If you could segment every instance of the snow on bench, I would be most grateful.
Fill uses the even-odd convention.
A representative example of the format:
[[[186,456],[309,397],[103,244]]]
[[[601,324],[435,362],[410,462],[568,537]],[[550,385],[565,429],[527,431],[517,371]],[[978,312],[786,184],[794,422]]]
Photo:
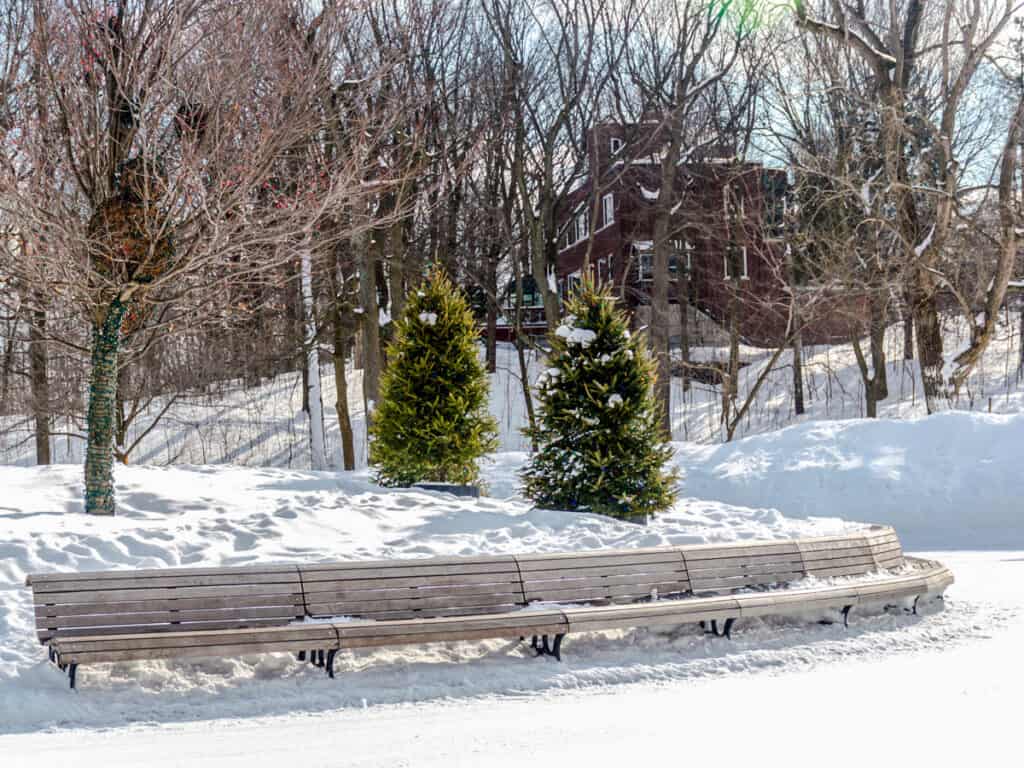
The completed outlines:
[[[32,588],[38,640],[49,649],[50,659],[68,673],[72,689],[79,664],[162,658],[235,656],[291,651],[334,674],[334,660],[338,650],[448,641],[531,637],[536,653],[561,658],[562,639],[570,633],[698,622],[716,635],[729,636],[736,619],[772,615],[802,616],[840,610],[845,624],[854,605],[895,603],[915,612],[920,598],[938,598],[954,578],[942,564],[905,557],[892,528],[875,526],[857,533],[809,539],[542,554],[341,562],[320,564],[143,570],[29,575],[25,583]]]

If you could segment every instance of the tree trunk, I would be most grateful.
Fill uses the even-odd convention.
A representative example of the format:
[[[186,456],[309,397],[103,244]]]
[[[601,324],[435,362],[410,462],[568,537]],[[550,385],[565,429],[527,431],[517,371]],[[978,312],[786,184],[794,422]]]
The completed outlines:
[[[405,220],[398,220],[391,225],[389,234],[390,242],[389,281],[390,313],[393,321],[401,317],[404,310],[406,297],[405,274]]]
[[[303,347],[305,356],[305,365],[307,389],[308,415],[309,420],[311,469],[322,472],[328,468],[323,412],[322,391],[319,363],[314,292],[312,282],[312,256],[308,240],[301,245],[301,281],[304,333]]]
[[[729,350],[728,369],[723,378],[723,415],[728,426],[727,440],[731,441],[739,423],[739,419],[731,419],[732,404],[738,397],[739,353],[739,317],[738,286],[733,285],[730,292],[729,307]],[[734,282],[739,278],[733,278]]]
[[[346,331],[342,326],[340,319],[340,313],[336,312],[334,323],[334,347],[332,356],[336,385],[336,408],[342,445],[343,463],[345,471],[351,471],[355,469],[354,437],[348,405],[347,379],[346,362],[348,354],[346,335]]]
[[[47,465],[52,462],[51,441],[50,393],[48,374],[48,358],[45,339],[47,318],[45,309],[40,308],[32,311],[32,320],[29,325],[29,340],[30,372],[32,387],[32,401],[35,426],[36,461],[38,465]]]
[[[113,481],[113,449],[118,359],[121,325],[128,306],[116,297],[107,308],[100,323],[94,326],[87,425],[88,437],[85,468],[85,510],[87,514],[104,515],[115,515],[115,503]]]
[[[669,349],[670,336],[669,293],[669,252],[670,244],[668,238],[669,215],[667,211],[659,211],[654,224],[653,282],[650,299],[651,317],[648,337],[656,367],[655,395],[661,407],[661,425],[666,434],[671,435],[671,373]]]
[[[333,340],[332,359],[335,376],[336,406],[342,449],[343,467],[347,472],[355,469],[354,437],[348,403],[347,378],[347,365],[352,327],[345,322],[342,294],[344,287],[337,274],[337,269],[333,269],[329,271],[333,298],[331,313]]]
[[[793,381],[794,407],[796,415],[804,415],[805,409],[803,380],[802,361],[802,332],[795,332],[791,346],[793,355]]]
[[[522,271],[518,258],[513,258],[515,293],[514,326],[515,342],[520,373],[520,378],[529,428],[531,432],[536,428],[536,424],[529,379],[529,374],[524,347],[522,324],[522,304],[523,300]],[[531,446],[533,451],[537,451],[537,444],[535,438],[531,437]]]
[[[904,310],[903,323],[903,356],[904,360],[913,360],[915,357],[914,344],[914,328],[913,313],[909,306]]]
[[[377,297],[376,272],[372,249],[364,236],[357,239],[355,246],[358,261],[360,302],[362,310],[361,323],[363,346],[363,395],[367,430],[372,422],[372,415],[379,397],[379,388],[382,365],[380,346],[379,319],[379,309]]]
[[[0,416],[15,410],[9,405],[10,388],[19,322],[19,316],[17,312],[9,323],[5,343],[2,367],[0,367]]]
[[[127,458],[125,451],[127,444],[127,424],[125,411],[127,379],[123,371],[119,370],[115,390],[115,413],[116,423],[115,430],[114,453],[115,459],[127,465]]]
[[[885,319],[886,315],[884,301],[872,314],[870,321],[870,351],[872,363],[875,398],[877,402],[887,399],[888,395],[886,354],[885,345],[886,323]]]
[[[914,303],[914,321],[917,345],[917,356],[921,371],[925,399],[928,413],[934,413],[937,407],[937,400],[944,392],[943,377],[943,348],[940,323],[937,308],[937,303],[933,294],[925,294],[917,297]]]
[[[485,280],[486,322],[485,352],[486,368],[488,373],[494,373],[496,369],[496,355],[498,306],[497,265],[499,255],[492,252],[487,257]]]
[[[1019,354],[1018,371],[1024,371],[1024,304],[1019,306]]]
[[[691,358],[691,347],[689,318],[690,308],[691,279],[689,271],[685,269],[685,265],[680,264],[677,273],[677,299],[680,317],[680,340],[682,387],[684,392],[689,391],[691,384],[689,366]]]

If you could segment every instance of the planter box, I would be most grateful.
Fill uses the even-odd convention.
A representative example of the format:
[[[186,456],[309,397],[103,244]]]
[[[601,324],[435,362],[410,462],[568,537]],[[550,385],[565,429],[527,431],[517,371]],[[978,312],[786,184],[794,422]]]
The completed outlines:
[[[413,483],[413,488],[429,491],[448,493],[459,497],[480,498],[480,491],[479,487],[472,485],[453,484],[436,482]]]

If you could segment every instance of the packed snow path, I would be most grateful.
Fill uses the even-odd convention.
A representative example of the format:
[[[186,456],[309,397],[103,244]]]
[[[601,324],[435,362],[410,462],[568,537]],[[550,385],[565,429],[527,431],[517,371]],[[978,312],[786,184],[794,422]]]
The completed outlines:
[[[100,731],[66,731],[0,736],[0,752],[6,766],[178,766],[205,764],[224,766],[423,766],[622,765],[662,757],[680,764],[713,759],[715,765],[962,765],[979,763],[1010,764],[1018,753],[1019,698],[1024,682],[1020,651],[1024,644],[1024,552],[936,553],[954,569],[959,581],[947,592],[948,611],[919,619],[865,619],[850,628],[805,626],[746,630],[731,644],[690,639],[682,651],[664,640],[635,638],[623,645],[591,640],[582,661],[569,653],[563,666],[549,660],[488,659],[485,665],[511,682],[515,667],[529,683],[539,665],[570,688],[460,696],[456,685],[448,698],[418,703],[319,710],[317,689],[329,685],[359,691],[378,670],[335,681],[305,680],[311,707],[284,716],[190,722],[143,724]],[[469,678],[488,671],[478,662],[461,662],[455,671]],[[615,684],[615,669],[633,683]],[[418,670],[407,668],[411,686]]]

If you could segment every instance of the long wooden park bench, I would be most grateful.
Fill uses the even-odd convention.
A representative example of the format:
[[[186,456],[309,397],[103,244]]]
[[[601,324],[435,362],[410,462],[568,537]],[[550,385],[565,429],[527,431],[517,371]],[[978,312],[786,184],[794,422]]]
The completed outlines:
[[[332,678],[338,650],[448,641],[530,637],[537,653],[559,658],[565,635],[611,629],[699,623],[712,634],[729,637],[735,620],[751,617],[841,615],[845,624],[854,605],[889,605],[915,612],[920,599],[938,599],[954,577],[942,564],[905,557],[893,529],[877,526],[847,535],[806,539],[543,554],[342,562],[314,564],[37,574],[26,579],[33,592],[38,640],[48,648],[51,661],[68,672],[72,689],[78,665],[144,659],[235,656],[288,651],[323,667]],[[874,578],[833,580],[872,574]]]

